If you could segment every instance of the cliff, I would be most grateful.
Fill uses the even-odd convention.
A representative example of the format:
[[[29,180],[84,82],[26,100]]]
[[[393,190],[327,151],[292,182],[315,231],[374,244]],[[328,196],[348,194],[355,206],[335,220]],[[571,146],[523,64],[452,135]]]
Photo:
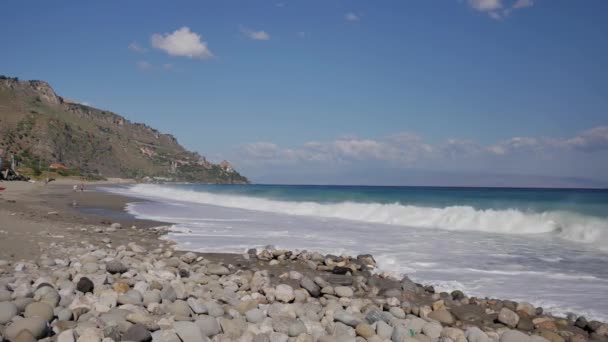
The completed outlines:
[[[117,114],[74,102],[57,95],[50,85],[43,81],[21,81],[16,78],[0,76],[0,149],[10,154],[14,154],[21,164],[35,168],[53,163],[60,163],[80,173],[108,177],[149,178],[159,177],[176,181],[212,183],[248,183],[247,179],[239,174],[227,161],[216,165],[197,153],[189,151],[180,145],[174,136],[162,133],[155,129],[144,124],[132,122]]]

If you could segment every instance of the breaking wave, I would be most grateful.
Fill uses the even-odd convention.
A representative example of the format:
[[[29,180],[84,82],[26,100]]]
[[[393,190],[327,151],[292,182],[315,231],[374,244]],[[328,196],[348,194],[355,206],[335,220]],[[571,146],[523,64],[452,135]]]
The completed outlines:
[[[563,239],[603,246],[608,243],[608,219],[563,211],[530,212],[514,209],[477,209],[471,206],[425,207],[413,205],[351,202],[331,203],[283,201],[264,198],[196,191],[157,185],[139,184],[131,187],[128,192],[134,196],[176,201],[180,201],[234,208],[284,214],[349,220],[390,225],[457,231],[477,231],[504,234],[541,234],[552,233]]]

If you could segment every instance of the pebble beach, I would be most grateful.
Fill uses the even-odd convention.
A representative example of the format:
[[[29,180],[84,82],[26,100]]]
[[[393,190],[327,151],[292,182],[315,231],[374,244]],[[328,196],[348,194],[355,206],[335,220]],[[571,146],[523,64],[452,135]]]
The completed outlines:
[[[377,268],[373,255],[324,255],[314,251],[282,250],[271,247],[252,249],[241,254],[197,253],[176,250],[174,242],[162,238],[170,228],[168,223],[137,220],[121,212],[125,204],[135,199],[95,191],[92,184],[84,193],[73,192],[70,184],[48,185],[10,182],[0,197],[0,341],[147,341],[188,342],[192,341],[319,342],[348,341],[358,342],[491,341],[608,341],[608,324],[572,314],[567,317],[555,317],[528,303],[503,299],[471,297],[461,291],[437,292],[431,284],[416,284],[406,276],[394,277]]]

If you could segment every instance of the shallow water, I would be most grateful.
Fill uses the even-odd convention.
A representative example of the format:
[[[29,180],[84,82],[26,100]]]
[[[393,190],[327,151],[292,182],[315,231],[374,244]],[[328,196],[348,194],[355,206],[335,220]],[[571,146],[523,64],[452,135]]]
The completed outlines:
[[[464,197],[460,202],[453,198],[443,198],[443,203],[432,206],[428,196],[424,206],[414,200],[383,201],[376,198],[376,203],[358,193],[353,195],[356,200],[345,201],[328,195],[324,200],[313,201],[318,194],[303,194],[291,198],[275,188],[270,196],[265,188],[246,190],[258,194],[244,194],[241,190],[230,187],[217,191],[217,187],[137,185],[132,187],[113,190],[157,201],[128,204],[128,211],[139,218],[152,219],[176,223],[168,238],[175,240],[180,248],[199,251],[242,252],[248,248],[272,244],[280,248],[316,250],[324,253],[347,254],[372,253],[382,269],[397,274],[407,273],[412,279],[446,290],[460,289],[471,295],[530,301],[560,315],[573,311],[594,319],[608,320],[608,257],[604,243],[606,218],[601,216],[604,194],[592,193],[590,198],[584,193],[574,193],[580,200],[569,207],[562,201],[552,200],[560,206],[551,205],[551,194],[532,206],[534,194],[526,193],[528,205],[522,200],[517,201],[502,193],[489,199],[493,206],[474,204],[481,199]]]

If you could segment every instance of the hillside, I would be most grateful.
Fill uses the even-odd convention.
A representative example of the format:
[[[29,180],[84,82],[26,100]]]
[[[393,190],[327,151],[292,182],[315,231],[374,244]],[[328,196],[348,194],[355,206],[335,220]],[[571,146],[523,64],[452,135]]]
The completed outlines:
[[[162,133],[144,124],[131,122],[120,115],[70,101],[57,95],[48,83],[41,81],[21,81],[15,78],[0,76],[0,150],[5,150],[6,155],[13,154],[22,166],[28,167],[39,173],[39,168],[44,168],[53,163],[59,163],[80,174],[107,177],[123,177],[141,179],[147,177],[160,177],[178,181],[209,183],[248,183],[247,179],[239,174],[225,161],[219,164],[213,164],[197,153],[189,151],[182,147],[172,135]]]

